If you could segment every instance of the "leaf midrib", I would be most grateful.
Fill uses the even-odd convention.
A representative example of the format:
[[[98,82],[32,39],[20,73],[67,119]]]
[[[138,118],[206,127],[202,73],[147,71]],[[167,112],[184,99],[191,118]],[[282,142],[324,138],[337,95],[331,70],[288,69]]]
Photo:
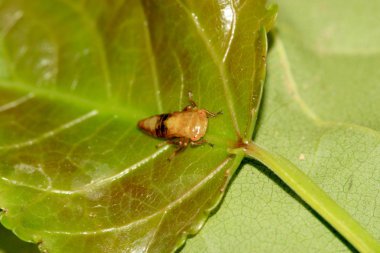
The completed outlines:
[[[98,101],[80,97],[57,90],[53,90],[30,86],[21,82],[16,82],[8,80],[0,80],[0,87],[10,91],[16,91],[21,92],[33,97],[33,99],[40,98],[54,101],[56,103],[62,103],[85,110],[87,114],[91,111],[97,111],[99,116],[100,115],[120,116],[126,123],[130,123],[132,125],[136,125],[138,120],[146,117],[149,113],[137,108],[122,107],[117,105],[108,104],[108,101],[105,101],[104,104]],[[207,135],[213,139],[225,140],[228,143],[235,140],[228,138],[221,133],[209,133],[208,131]],[[222,142],[218,142],[214,141],[213,144],[222,144]]]
[[[148,113],[143,111],[138,108],[134,108],[122,107],[118,105],[109,103],[110,102],[106,100],[102,103],[93,99],[89,99],[80,97],[64,92],[54,89],[46,89],[38,87],[28,85],[21,82],[16,82],[9,80],[0,80],[0,87],[10,91],[17,91],[22,92],[28,94],[33,94],[34,98],[40,98],[50,100],[54,100],[56,103],[60,103],[55,101],[59,101],[65,104],[69,104],[71,106],[91,110],[96,110],[103,114],[110,115],[117,115],[121,116],[126,120],[131,123],[136,124],[136,121],[146,116]]]

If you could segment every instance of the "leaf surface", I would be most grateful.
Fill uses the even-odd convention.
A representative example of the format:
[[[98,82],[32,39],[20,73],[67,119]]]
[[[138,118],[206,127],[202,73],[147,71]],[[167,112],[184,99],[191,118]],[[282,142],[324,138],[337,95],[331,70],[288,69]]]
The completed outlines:
[[[356,1],[310,1],[293,0],[279,2],[279,18],[268,58],[268,74],[261,111],[254,140],[258,144],[287,158],[300,168],[358,221],[376,238],[380,240],[380,170],[380,118],[379,111],[380,77],[378,69],[380,62],[380,31],[376,17],[380,11],[379,1],[368,1],[364,4]],[[253,162],[242,167],[230,188],[219,212],[212,216],[198,236],[188,242],[184,252],[356,252],[353,248],[348,244],[314,213],[288,188],[266,168]]]
[[[265,74],[266,38],[265,30],[271,30],[277,9],[266,9],[264,1],[209,1],[202,3],[195,1],[108,1],[38,0],[34,1],[6,0],[0,2],[0,192],[1,222],[26,241],[38,242],[41,248],[50,252],[161,252],[172,251],[182,245],[187,235],[197,233],[212,209],[218,204],[231,177],[241,161],[241,156],[231,157],[226,149],[241,138],[251,139]],[[148,116],[182,109],[187,103],[187,91],[192,91],[199,106],[212,111],[223,111],[224,115],[210,120],[206,139],[216,145],[189,148],[169,162],[167,159],[175,147],[154,148],[160,141],[143,134],[136,127],[137,121]]]

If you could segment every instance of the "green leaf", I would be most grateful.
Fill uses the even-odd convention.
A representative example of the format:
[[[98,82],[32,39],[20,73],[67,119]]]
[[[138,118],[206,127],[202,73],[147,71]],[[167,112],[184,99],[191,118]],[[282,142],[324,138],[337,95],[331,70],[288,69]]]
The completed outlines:
[[[314,1],[288,0],[279,2],[279,19],[268,58],[268,75],[255,141],[267,149],[280,154],[291,161],[301,169],[376,238],[380,240],[380,183],[380,172],[378,168],[380,163],[380,102],[379,98],[380,30],[377,19],[380,8],[379,2],[374,0],[364,2],[354,1]],[[212,216],[198,236],[188,242],[184,252],[349,252],[356,250],[340,236],[302,201],[269,170],[261,165],[251,162],[241,168],[227,193],[221,209],[216,215]]]
[[[36,246],[36,245],[22,241],[13,234],[8,230],[6,230],[0,223],[0,253],[38,253],[39,251]]]
[[[226,149],[238,141],[251,139],[265,74],[266,44],[266,30],[270,30],[274,23],[276,8],[266,9],[264,0],[238,2],[200,1],[141,1],[5,0],[0,2],[0,196],[1,222],[24,240],[39,243],[40,248],[53,252],[155,252],[172,251],[182,245],[188,234],[196,234],[222,197],[226,186],[242,159],[242,155],[232,157]],[[224,115],[210,120],[206,139],[216,145],[189,148],[169,162],[167,158],[172,154],[174,147],[154,148],[160,141],[141,133],[135,125],[139,119],[155,114],[179,110],[188,103],[186,94],[191,89],[198,105],[211,111],[223,111]]]

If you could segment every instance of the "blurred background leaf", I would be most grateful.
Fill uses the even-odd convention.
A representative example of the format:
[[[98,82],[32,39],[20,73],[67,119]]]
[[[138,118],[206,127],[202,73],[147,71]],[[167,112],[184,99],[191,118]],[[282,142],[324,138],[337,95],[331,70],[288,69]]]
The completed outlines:
[[[270,150],[279,153],[297,165],[369,231],[375,238],[380,239],[380,172],[379,168],[380,160],[380,71],[380,30],[379,24],[380,2],[375,0],[363,2],[357,1],[330,0],[316,1],[287,0],[277,2],[279,6],[279,15],[276,30],[272,35],[272,41],[268,59],[268,73],[255,141]],[[240,169],[227,194],[221,209],[208,222],[198,236],[187,242],[184,252],[349,252],[356,251],[335,232],[333,228],[326,224],[265,167],[250,162]]]

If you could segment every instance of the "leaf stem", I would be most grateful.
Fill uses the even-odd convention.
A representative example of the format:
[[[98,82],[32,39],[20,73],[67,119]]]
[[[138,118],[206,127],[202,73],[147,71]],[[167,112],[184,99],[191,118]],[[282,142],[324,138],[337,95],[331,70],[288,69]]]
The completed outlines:
[[[253,142],[250,142],[242,145],[246,157],[252,158],[259,161],[265,165],[270,169],[282,180],[300,197],[314,210],[330,224],[349,242],[358,250],[361,252],[380,252],[380,245],[378,241],[361,226],[358,222],[353,219],[349,213],[342,208],[332,199],[303,172],[289,161],[281,156],[269,152]]]

